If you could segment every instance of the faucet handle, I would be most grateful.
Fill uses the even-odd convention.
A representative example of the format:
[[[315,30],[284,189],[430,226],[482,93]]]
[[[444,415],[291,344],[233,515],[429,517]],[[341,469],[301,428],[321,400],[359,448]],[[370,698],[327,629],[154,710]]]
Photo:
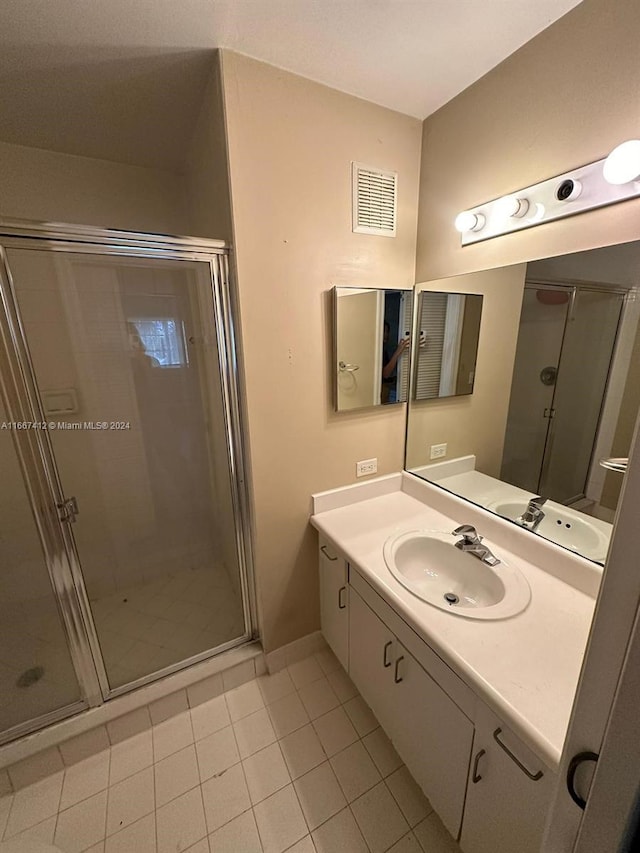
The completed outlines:
[[[459,535],[463,537],[465,543],[469,544],[482,541],[482,537],[477,533],[476,528],[468,524],[463,524],[452,531],[452,535],[457,536]]]
[[[543,496],[533,496],[529,501],[529,506],[540,508],[547,502],[548,498]]]

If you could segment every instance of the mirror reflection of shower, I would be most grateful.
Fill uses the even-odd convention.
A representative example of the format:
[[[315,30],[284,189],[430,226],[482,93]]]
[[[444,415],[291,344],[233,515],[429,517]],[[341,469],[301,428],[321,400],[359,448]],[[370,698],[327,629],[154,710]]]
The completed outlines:
[[[529,279],[525,284],[508,415],[501,475],[502,480],[567,505],[574,505],[584,501],[601,420],[602,405],[612,363],[624,299],[624,291],[594,284],[537,282]]]

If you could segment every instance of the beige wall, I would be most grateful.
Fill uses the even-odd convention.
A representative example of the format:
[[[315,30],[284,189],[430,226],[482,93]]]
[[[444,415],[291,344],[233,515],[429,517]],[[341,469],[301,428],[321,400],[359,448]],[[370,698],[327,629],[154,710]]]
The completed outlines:
[[[182,177],[172,172],[65,154],[0,142],[0,217],[62,222],[151,232],[188,234],[191,229]]]
[[[452,222],[459,211],[602,157],[623,140],[637,137],[640,130],[640,76],[637,71],[640,4],[635,0],[586,0],[514,54],[424,122],[417,271],[419,281],[640,238],[640,198],[463,248]]]
[[[191,221],[191,234],[230,241],[232,233],[224,111],[219,50],[216,53],[210,78],[203,96],[202,106],[193,136],[186,154],[184,176]]]
[[[474,389],[471,395],[419,401],[411,401],[407,442],[407,468],[430,464],[429,453],[431,444],[447,443],[447,455],[441,461],[475,453],[477,469],[499,478],[524,284],[526,263],[500,269],[457,276],[417,285],[416,290],[483,294],[483,300]]]
[[[351,414],[333,414],[331,403],[331,305],[328,293],[333,284],[405,288],[413,286],[420,137],[420,122],[250,59],[224,51],[223,62],[235,248],[239,286],[255,511],[255,559],[261,624],[266,649],[276,648],[319,627],[316,538],[308,523],[311,493],[355,481],[355,461],[377,456],[380,474],[403,468],[404,405]],[[399,172],[398,237],[392,239],[351,233],[351,164],[352,160]]]

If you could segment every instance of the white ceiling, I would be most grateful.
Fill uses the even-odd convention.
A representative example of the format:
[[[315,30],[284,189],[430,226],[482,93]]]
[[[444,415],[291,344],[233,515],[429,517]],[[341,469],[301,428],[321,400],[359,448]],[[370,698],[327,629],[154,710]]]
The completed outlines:
[[[128,162],[179,168],[186,137],[192,130],[209,64],[208,51],[216,47],[228,47],[341,90],[419,118],[425,118],[581,1],[577,0],[2,0],[0,7],[0,140]],[[150,134],[156,141],[155,152],[148,152]]]

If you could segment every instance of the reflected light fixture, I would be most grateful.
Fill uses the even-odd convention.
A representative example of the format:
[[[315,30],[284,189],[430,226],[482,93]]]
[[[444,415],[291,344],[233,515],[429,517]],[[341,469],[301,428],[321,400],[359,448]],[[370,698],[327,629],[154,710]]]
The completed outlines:
[[[506,219],[515,217],[518,218],[525,216],[530,207],[528,199],[512,195],[508,195],[496,200],[494,207],[494,211],[496,216]]]
[[[611,151],[604,163],[603,170],[603,176],[608,183],[614,185],[621,185],[636,181],[640,178],[640,140],[635,139],[623,142]]]
[[[456,230],[463,234],[470,231],[480,231],[484,226],[486,221],[484,215],[480,213],[468,211],[462,211],[456,218],[454,223]]]

